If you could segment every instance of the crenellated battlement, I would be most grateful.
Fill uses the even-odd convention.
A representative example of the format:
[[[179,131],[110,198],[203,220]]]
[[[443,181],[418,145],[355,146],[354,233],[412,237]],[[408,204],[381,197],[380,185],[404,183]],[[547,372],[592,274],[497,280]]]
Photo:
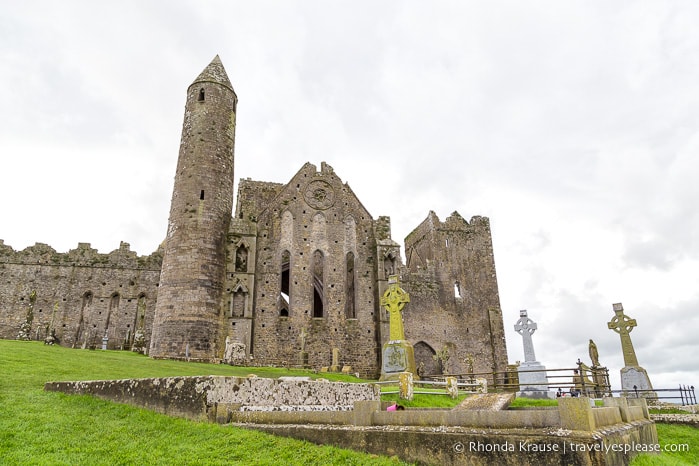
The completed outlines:
[[[17,252],[10,246],[5,244],[4,240],[0,240],[0,264],[63,266],[78,267],[96,267],[153,270],[160,270],[162,259],[162,252],[161,248],[146,256],[139,256],[135,251],[131,251],[129,243],[121,242],[120,247],[106,254],[99,253],[97,249],[92,248],[90,243],[78,243],[77,248],[70,250],[66,253],[61,253],[45,243],[37,243]]]

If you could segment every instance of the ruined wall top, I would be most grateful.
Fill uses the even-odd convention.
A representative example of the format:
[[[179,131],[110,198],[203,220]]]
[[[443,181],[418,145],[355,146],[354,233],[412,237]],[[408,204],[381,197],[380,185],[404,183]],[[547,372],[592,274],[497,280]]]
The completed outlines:
[[[442,222],[440,220],[434,211],[430,211],[426,219],[422,222],[405,238],[406,248],[427,235],[440,231],[452,231],[473,232],[484,229],[489,230],[489,221],[488,217],[478,216],[472,216],[470,222],[465,220],[456,210]]]
[[[386,216],[379,216],[377,220],[374,223],[374,227],[377,240],[384,240],[391,239],[391,222],[390,217]]]
[[[282,208],[291,203],[291,199],[280,199],[275,203],[276,198],[287,195],[291,191],[296,191],[299,197],[308,197],[309,193],[301,192],[302,186],[308,186],[308,181],[320,179],[346,192],[356,200],[357,205],[369,219],[373,217],[361,202],[348,184],[339,178],[332,167],[325,162],[321,162],[320,170],[312,163],[306,162],[292,178],[285,184],[280,183],[256,181],[246,178],[239,181],[236,210],[234,216],[236,218],[256,222],[259,215],[268,207]],[[390,221],[387,228],[390,236]]]
[[[150,255],[139,257],[135,251],[131,251],[129,243],[121,242],[119,248],[107,254],[101,254],[88,243],[78,243],[78,247],[65,253],[60,253],[47,244],[37,243],[20,251],[15,251],[10,245],[5,245],[4,241],[0,239],[0,263],[11,264],[68,266],[91,267],[147,269],[154,270],[160,269],[162,260],[162,247]]]
[[[256,222],[258,213],[275,198],[284,185],[280,183],[256,181],[247,178],[239,180],[235,218]]]

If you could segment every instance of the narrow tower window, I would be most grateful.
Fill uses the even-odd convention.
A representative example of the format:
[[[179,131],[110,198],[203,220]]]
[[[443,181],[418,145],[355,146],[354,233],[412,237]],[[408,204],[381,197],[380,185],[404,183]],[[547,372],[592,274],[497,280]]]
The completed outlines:
[[[290,252],[285,250],[282,254],[281,265],[281,272],[280,295],[279,302],[280,300],[279,308],[280,316],[289,316],[290,288]]]
[[[313,298],[313,318],[320,318],[324,316],[324,279],[323,275],[324,261],[323,253],[317,249],[313,254],[312,263]]]
[[[455,298],[460,298],[462,297],[461,294],[460,284],[457,280],[454,284],[454,294]]]
[[[247,262],[248,258],[248,251],[246,247],[242,244],[236,249],[235,270],[237,272],[247,272],[248,270]]]
[[[203,190],[201,190],[200,195],[200,200],[204,200],[205,198],[205,191]]]
[[[346,257],[346,286],[345,290],[346,294],[345,299],[345,308],[346,318],[351,319],[356,318],[355,297],[355,280],[354,263],[355,261],[353,252],[349,252]]]
[[[395,274],[396,261],[395,257],[392,253],[388,253],[384,258],[384,268],[385,278],[388,279],[388,277]]]
[[[203,88],[202,87],[199,91],[198,97],[198,101],[202,102],[203,101],[205,100],[205,92]]]

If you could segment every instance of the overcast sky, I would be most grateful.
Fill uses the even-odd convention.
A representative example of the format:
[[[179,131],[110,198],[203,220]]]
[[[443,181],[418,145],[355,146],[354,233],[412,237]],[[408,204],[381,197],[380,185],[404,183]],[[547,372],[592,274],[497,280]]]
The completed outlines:
[[[399,242],[433,210],[443,220],[455,210],[468,220],[475,215],[489,216],[510,362],[524,359],[521,338],[513,329],[521,308],[540,326],[533,339],[537,359],[549,368],[571,367],[579,357],[588,362],[588,339],[596,340],[602,364],[608,366],[616,389],[622,364],[619,336],[607,328],[617,301],[638,324],[631,334],[640,365],[646,368],[656,389],[699,383],[699,116],[699,3],[692,1],[434,1],[120,1],[4,2],[0,16],[0,87],[4,90],[0,113],[0,237],[17,251],[41,241],[64,253],[84,241],[106,254],[126,240],[138,254],[150,254],[165,237],[187,87],[216,54],[220,55],[239,98],[235,156],[235,177],[286,183],[305,162],[330,164],[374,216],[391,215],[393,238]]]

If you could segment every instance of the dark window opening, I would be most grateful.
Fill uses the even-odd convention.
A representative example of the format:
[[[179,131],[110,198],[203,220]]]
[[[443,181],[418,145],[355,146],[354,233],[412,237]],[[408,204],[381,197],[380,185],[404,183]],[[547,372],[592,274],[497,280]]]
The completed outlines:
[[[353,252],[348,252],[346,259],[346,285],[345,308],[346,318],[356,318],[355,297],[355,280],[354,263],[355,261]]]
[[[323,300],[321,295],[317,287],[314,287],[314,291],[313,312],[313,318],[322,318],[324,310],[323,309]]]
[[[395,274],[396,262],[396,257],[391,253],[390,253],[384,257],[384,268],[385,278],[388,279],[388,277]]]
[[[313,318],[319,318],[324,316],[324,260],[323,253],[317,249],[313,254],[312,271],[313,293]]]
[[[201,190],[200,195],[200,200],[204,200],[205,196],[205,194],[204,190]]]
[[[205,92],[203,88],[202,87],[199,91],[198,97],[198,101],[200,101],[200,102],[205,100]]]
[[[290,255],[289,251],[285,251],[282,253],[281,268],[281,276],[279,304],[280,311],[279,315],[287,317],[289,316],[290,298]]]
[[[248,250],[244,245],[240,245],[236,250],[235,269],[236,272],[247,272],[248,268],[247,264],[248,258]]]

